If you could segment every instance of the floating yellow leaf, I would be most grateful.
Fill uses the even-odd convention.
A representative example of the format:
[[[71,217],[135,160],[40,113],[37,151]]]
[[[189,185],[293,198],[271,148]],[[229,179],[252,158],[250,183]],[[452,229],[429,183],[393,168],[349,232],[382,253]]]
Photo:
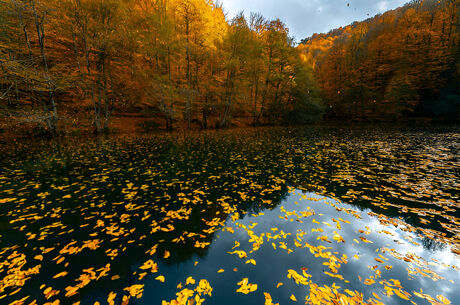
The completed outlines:
[[[360,236],[360,238],[363,242],[368,243],[373,243],[373,242],[362,236]]]
[[[371,285],[375,283],[375,280],[371,278],[367,278],[366,280],[365,278],[364,284],[367,285]]]
[[[393,289],[394,293],[400,297],[401,298],[405,300],[409,300],[409,297],[404,294],[398,290],[397,289]]]
[[[135,284],[137,285],[133,285],[124,289],[126,291],[128,291],[131,297],[141,298],[143,293],[143,289],[144,285],[142,284]]]
[[[253,292],[257,290],[258,286],[257,284],[252,284],[248,282],[248,278],[243,278],[240,282],[236,283],[241,287],[236,290],[236,291],[244,294],[249,294],[247,293]]]
[[[264,292],[265,300],[265,305],[279,305],[279,303],[275,303],[277,304],[273,303],[273,302],[272,298],[270,294],[266,292]]]
[[[157,280],[163,283],[165,282],[165,277],[161,275],[155,278],[155,280]]]
[[[372,294],[375,298],[380,300],[380,297],[374,292],[372,292]]]
[[[53,277],[54,279],[66,276],[68,273],[69,272],[64,271],[62,272],[57,274]]]
[[[111,292],[110,293],[108,297],[107,301],[109,304],[110,305],[114,305],[114,301],[117,295],[117,293]]]
[[[194,277],[189,276],[186,280],[186,284],[184,285],[194,285],[196,281],[194,281],[196,280],[192,278]]]
[[[451,304],[450,300],[449,300],[445,297],[442,295],[438,295],[436,296],[438,300],[439,300],[444,304],[449,305],[447,304]]]
[[[236,254],[240,257],[238,258],[246,258],[247,256],[246,252],[241,250],[235,250],[237,251],[229,252],[227,253],[232,254]]]

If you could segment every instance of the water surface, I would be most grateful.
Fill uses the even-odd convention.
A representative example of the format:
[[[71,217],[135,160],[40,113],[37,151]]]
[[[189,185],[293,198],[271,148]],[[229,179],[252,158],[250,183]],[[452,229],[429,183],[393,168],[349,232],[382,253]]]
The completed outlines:
[[[280,128],[224,131],[184,135],[134,135],[96,139],[70,139],[38,143],[26,142],[3,145],[0,181],[0,297],[2,304],[75,304],[156,304],[182,302],[193,299],[193,304],[264,304],[325,303],[339,301],[396,304],[460,303],[460,295],[457,288],[459,277],[459,130],[456,126],[433,127],[403,127],[385,126],[371,129],[365,126],[350,128],[315,127],[298,129]]]

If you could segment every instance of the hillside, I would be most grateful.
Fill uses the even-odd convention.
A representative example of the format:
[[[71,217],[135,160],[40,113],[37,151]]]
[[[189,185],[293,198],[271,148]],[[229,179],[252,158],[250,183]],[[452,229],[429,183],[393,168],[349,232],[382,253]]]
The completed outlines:
[[[317,34],[302,41],[298,48],[302,51],[303,58],[314,70],[314,74],[328,108],[328,116],[370,120],[382,118],[390,119],[417,116],[429,117],[458,118],[460,114],[460,78],[459,45],[460,41],[459,0],[428,1],[413,1],[402,7],[371,18],[362,22],[356,22],[348,26],[333,30],[326,34]]]
[[[459,0],[413,1],[405,6],[324,34],[316,34],[296,46],[285,24],[278,19],[268,20],[258,13],[245,16],[242,12],[230,20],[220,5],[208,0],[41,0],[9,0],[0,3],[0,131],[22,129],[50,133],[71,129],[101,133],[114,128],[121,129],[129,125],[131,129],[201,129],[256,125],[293,125],[318,121],[323,117],[331,119],[341,118],[371,121],[404,119],[410,117],[453,119],[459,118],[460,84],[459,44],[460,46]]]
[[[223,128],[236,125],[291,124],[310,122],[321,116],[322,106],[314,88],[312,73],[300,60],[298,51],[289,35],[289,30],[279,19],[268,20],[259,14],[253,14],[247,19],[242,13],[229,20],[220,6],[209,0],[63,0],[21,1],[9,0],[0,2],[0,66],[3,74],[0,78],[0,113],[17,122],[29,122],[54,133],[71,121],[75,126],[102,132],[111,128],[112,118],[123,113],[129,113],[153,119],[151,126],[161,126],[167,130],[175,128]]]

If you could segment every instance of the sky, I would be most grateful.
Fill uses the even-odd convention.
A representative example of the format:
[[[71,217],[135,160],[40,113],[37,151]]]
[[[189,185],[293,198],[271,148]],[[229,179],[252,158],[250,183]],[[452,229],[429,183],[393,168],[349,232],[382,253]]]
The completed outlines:
[[[386,11],[403,5],[410,0],[221,0],[225,10],[230,18],[240,11],[244,11],[247,16],[251,12],[261,12],[267,19],[279,18],[290,28],[290,35],[295,37],[297,42],[310,36],[314,33],[322,33],[341,26],[347,25],[355,21],[360,21]]]

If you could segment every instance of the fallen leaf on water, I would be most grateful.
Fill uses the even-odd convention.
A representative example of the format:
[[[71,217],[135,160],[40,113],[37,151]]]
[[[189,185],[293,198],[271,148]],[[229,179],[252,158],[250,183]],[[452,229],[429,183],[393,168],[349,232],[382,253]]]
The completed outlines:
[[[66,276],[68,273],[69,272],[64,271],[62,272],[57,274],[53,277],[54,279]]]
[[[264,292],[265,300],[265,305],[279,305],[279,303],[275,303],[277,304],[273,303],[273,302],[272,298],[270,294],[266,292]]]
[[[155,278],[155,280],[157,280],[163,283],[165,282],[165,277],[161,275]]]
[[[449,300],[445,297],[442,295],[438,295],[436,296],[443,304],[447,304],[445,305],[451,304],[450,300]]]
[[[248,278],[243,278],[240,282],[236,283],[241,287],[236,290],[236,291],[244,294],[249,294],[247,293],[253,292],[257,290],[258,286],[257,284],[252,284],[248,282]]]
[[[184,285],[194,285],[196,281],[194,281],[196,280],[192,278],[194,277],[189,276],[186,280],[186,284]]]

